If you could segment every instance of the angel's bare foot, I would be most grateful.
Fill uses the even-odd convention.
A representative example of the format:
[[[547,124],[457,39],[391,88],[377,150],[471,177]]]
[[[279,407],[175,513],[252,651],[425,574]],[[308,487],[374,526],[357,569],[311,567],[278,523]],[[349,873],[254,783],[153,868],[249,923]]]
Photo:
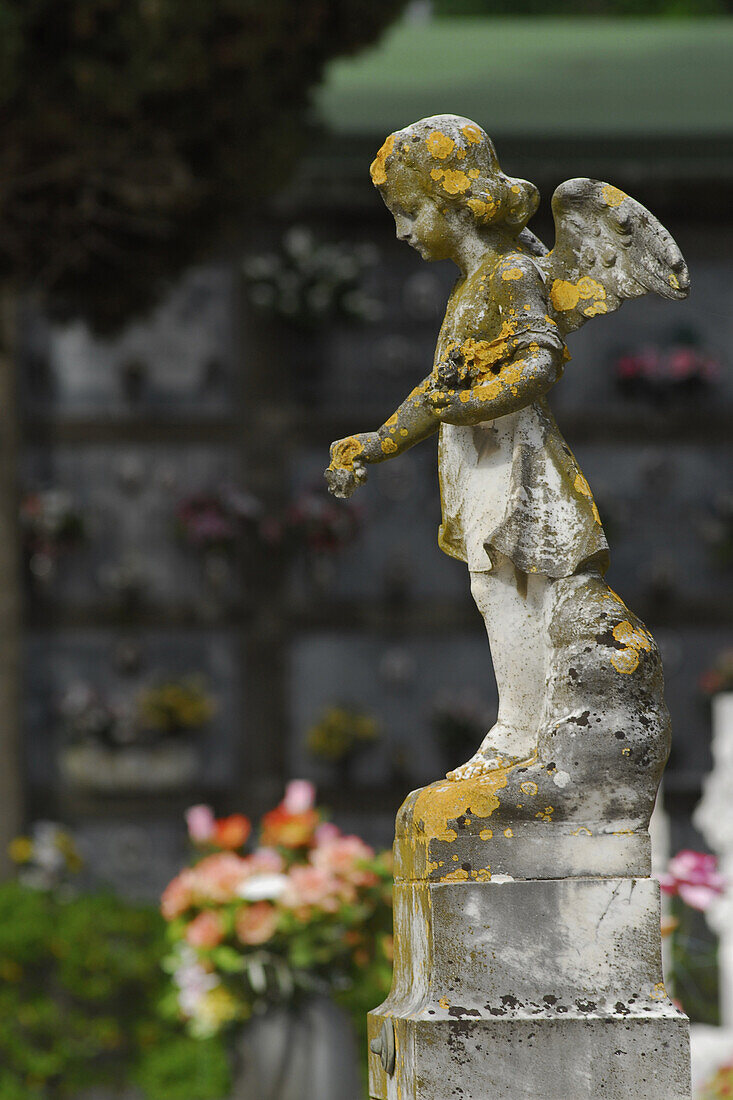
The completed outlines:
[[[466,763],[446,774],[448,779],[457,780],[471,778],[521,762],[531,756],[534,748],[534,738],[525,731],[497,723],[489,732],[476,753]]]
[[[517,763],[524,757],[520,756],[508,756],[496,754],[485,755],[480,749],[471,759],[459,767],[447,773],[448,780],[460,780],[474,778]]]

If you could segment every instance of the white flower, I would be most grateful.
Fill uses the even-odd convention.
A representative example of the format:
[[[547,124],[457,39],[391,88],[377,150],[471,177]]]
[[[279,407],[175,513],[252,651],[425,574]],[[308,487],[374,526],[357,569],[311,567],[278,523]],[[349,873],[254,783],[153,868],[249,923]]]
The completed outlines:
[[[238,897],[248,901],[275,900],[282,895],[288,884],[288,877],[283,874],[268,873],[266,874],[254,875],[244,881],[237,891]]]

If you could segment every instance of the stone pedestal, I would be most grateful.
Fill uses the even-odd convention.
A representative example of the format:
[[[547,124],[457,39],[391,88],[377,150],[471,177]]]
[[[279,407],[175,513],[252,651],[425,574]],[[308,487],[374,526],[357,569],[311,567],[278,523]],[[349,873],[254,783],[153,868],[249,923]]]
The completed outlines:
[[[467,781],[437,783],[408,797],[397,818],[395,908],[395,973],[392,991],[384,1004],[370,1015],[370,1095],[377,1100],[627,1100],[687,1100],[690,1096],[688,1020],[668,999],[662,979],[659,889],[651,874],[648,831],[556,818],[558,806],[534,804],[539,792],[530,770],[516,768]]]

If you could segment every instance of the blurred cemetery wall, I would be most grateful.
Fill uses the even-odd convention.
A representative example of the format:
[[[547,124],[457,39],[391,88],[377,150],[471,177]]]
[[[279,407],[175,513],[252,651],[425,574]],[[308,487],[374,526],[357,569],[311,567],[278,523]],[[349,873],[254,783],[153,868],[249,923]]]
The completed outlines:
[[[25,587],[23,790],[29,819],[55,817],[73,826],[93,877],[150,897],[176,872],[185,850],[181,811],[196,801],[255,815],[278,799],[286,777],[310,776],[338,822],[378,844],[390,844],[394,813],[405,793],[468,757],[493,719],[497,701],[482,624],[470,600],[465,568],[437,550],[439,506],[434,439],[369,472],[369,481],[346,506],[326,498],[321,481],[331,439],[380,425],[427,370],[455,269],[426,263],[394,238],[391,220],[369,182],[368,165],[387,133],[423,115],[447,111],[473,116],[494,137],[504,169],[539,184],[544,202],[533,229],[551,246],[550,196],[555,185],[576,174],[608,179],[647,205],[675,235],[690,265],[693,291],[683,306],[646,298],[584,328],[571,339],[572,360],[550,403],[595,492],[612,548],[611,583],[652,628],[662,647],[675,736],[665,787],[675,849],[691,841],[689,818],[709,763],[709,708],[699,680],[733,639],[732,315],[733,30],[725,20],[657,21],[465,20],[402,23],[362,57],[333,64],[314,104],[314,138],[295,178],[254,225],[247,256],[189,272],[156,312],[113,341],[97,341],[80,323],[60,328],[29,312],[21,323],[22,486]],[[178,690],[166,719],[150,691]]]

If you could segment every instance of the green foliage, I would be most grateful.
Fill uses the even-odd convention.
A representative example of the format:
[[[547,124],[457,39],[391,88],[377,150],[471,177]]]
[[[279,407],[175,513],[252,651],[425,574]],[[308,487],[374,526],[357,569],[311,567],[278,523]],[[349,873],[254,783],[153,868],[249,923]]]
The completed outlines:
[[[95,312],[98,323],[114,324],[132,309],[147,306],[163,278],[240,220],[254,200],[281,187],[290,164],[307,137],[304,121],[309,89],[318,81],[326,61],[372,41],[401,8],[405,0],[297,0],[105,0],[0,0],[0,106],[3,116],[0,156],[4,203],[0,223],[0,278],[27,289],[51,291],[58,307],[70,311]]]
[[[705,921],[703,914],[687,906],[675,896],[671,901],[671,910],[677,926],[672,935],[670,984],[674,997],[681,1002],[683,1009],[694,1023],[719,1025],[718,957],[717,944]]]
[[[109,895],[78,895],[65,897],[10,882],[0,887],[0,1100],[63,1100],[94,1084],[118,1084],[136,1078],[150,1100],[206,1100],[227,1094],[228,1067],[224,1048],[214,1040],[201,1046],[158,1018],[158,1005],[165,989],[165,977],[159,967],[164,948],[164,925],[156,911],[128,905]]]
[[[216,1038],[196,1039],[186,1036],[179,1036],[163,1045],[152,1048],[145,1052],[136,1074],[136,1081],[150,1100],[214,1100],[227,1094],[231,1083],[230,1065],[223,1045]]]
[[[435,0],[434,8],[437,15],[446,17],[498,15],[579,16],[677,16],[688,17],[730,14],[732,7],[730,0]]]

